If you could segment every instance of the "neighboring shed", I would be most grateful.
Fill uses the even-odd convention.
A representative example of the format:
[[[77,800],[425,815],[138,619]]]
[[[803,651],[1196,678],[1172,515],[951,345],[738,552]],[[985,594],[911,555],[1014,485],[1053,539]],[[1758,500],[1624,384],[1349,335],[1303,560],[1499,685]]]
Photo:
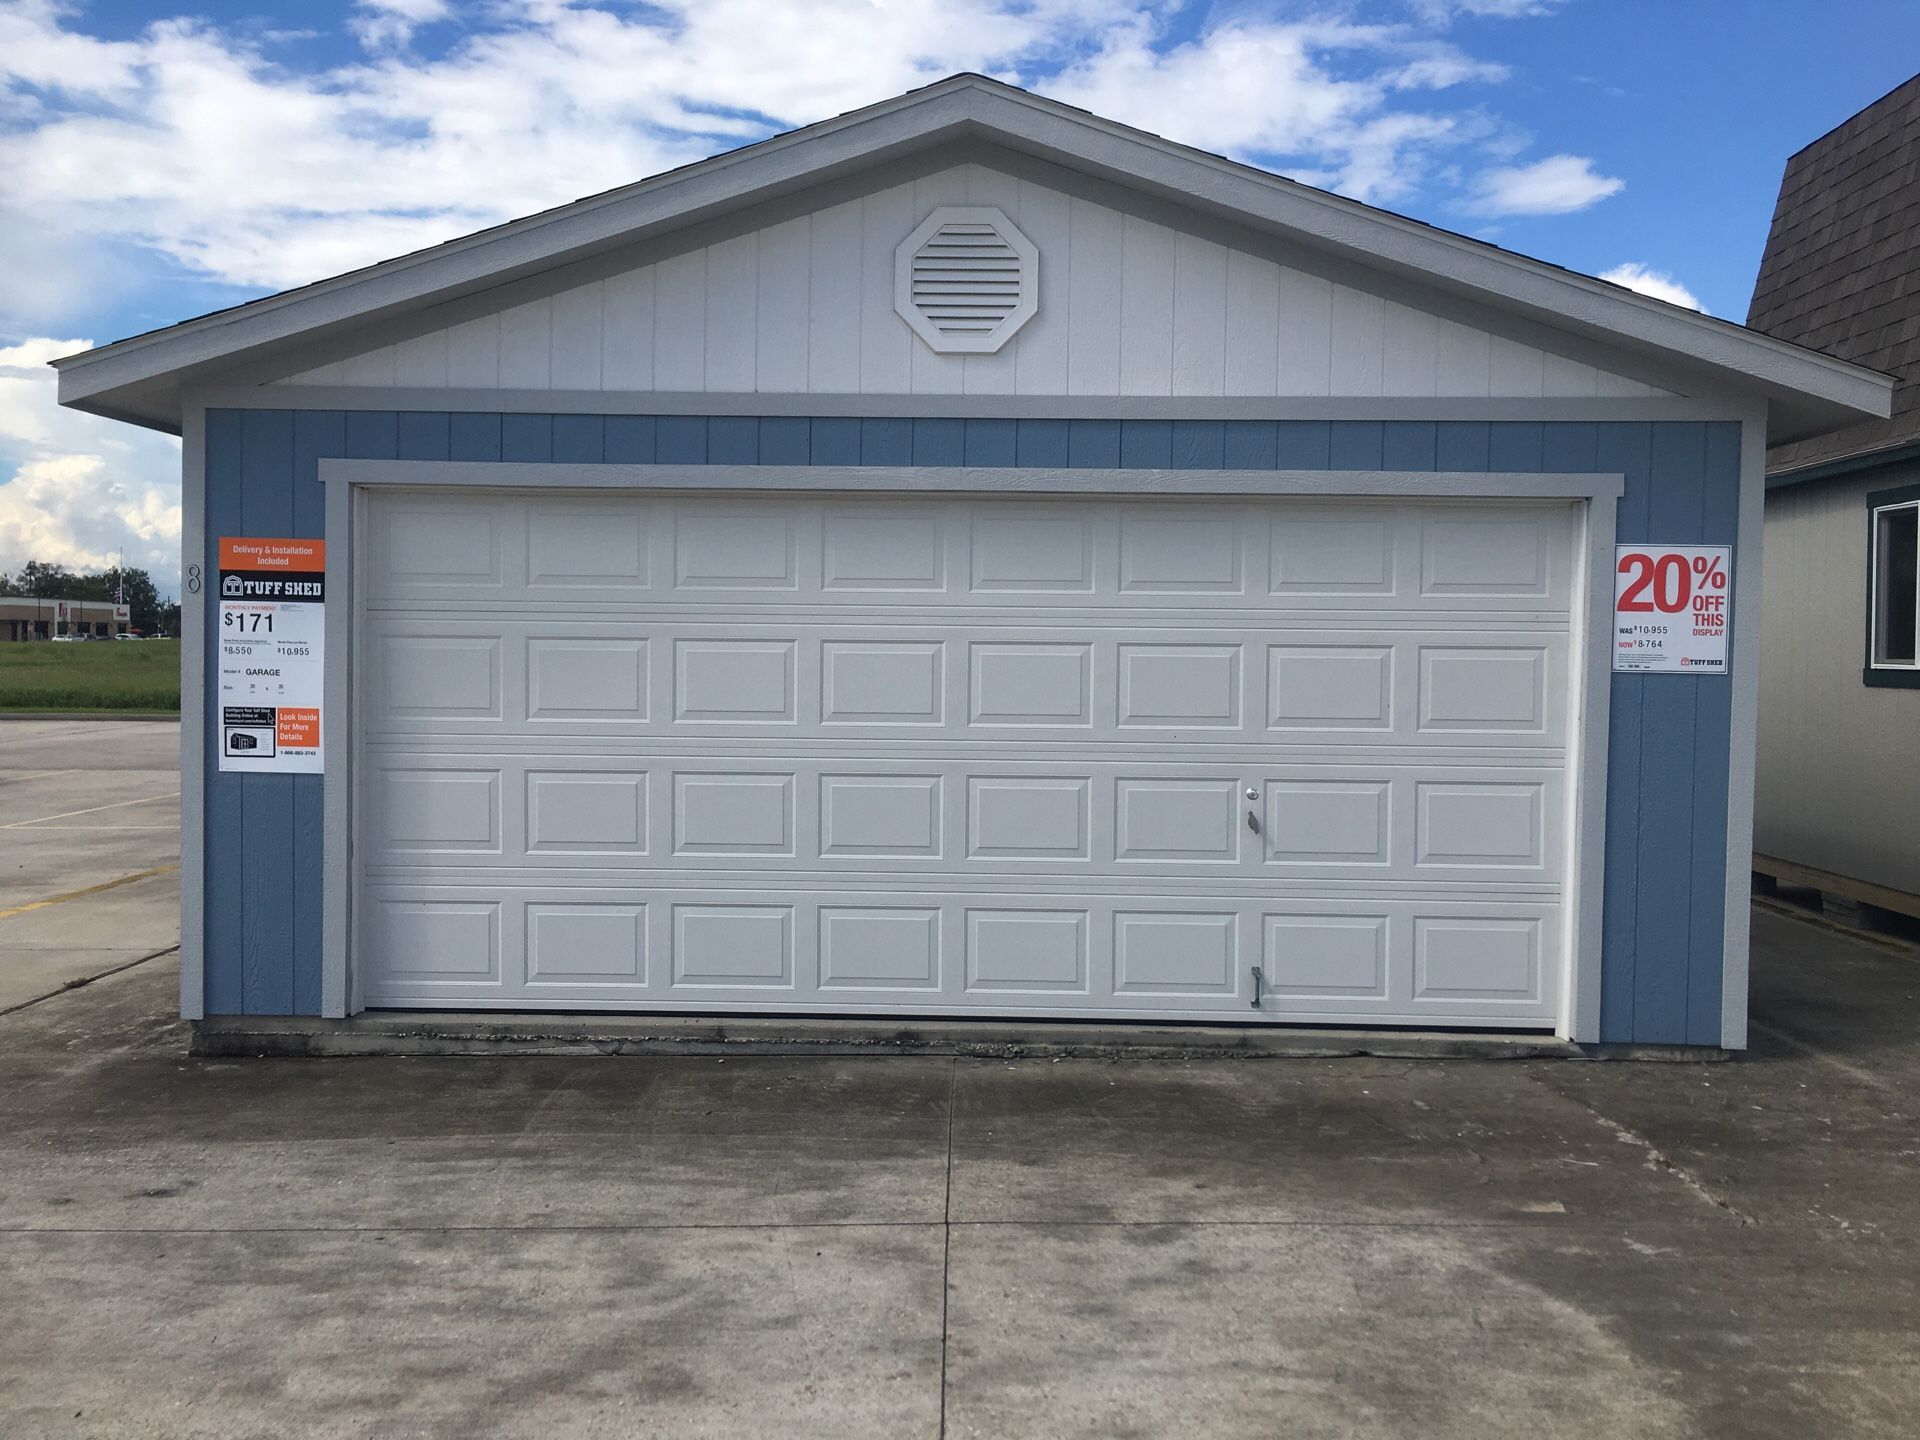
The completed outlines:
[[[1792,157],[1786,168],[1748,319],[1754,328],[1896,376],[1891,415],[1770,448],[1766,514],[1767,579],[1764,608],[1755,866],[1763,875],[1823,890],[1830,898],[1920,915],[1920,656],[1916,652],[1916,520],[1920,515],[1920,77],[1914,78]]]
[[[1743,1046],[1763,448],[1886,413],[1885,380],[1853,366],[966,75],[881,105],[444,246],[59,362],[63,403],[185,435],[186,692],[183,1011],[209,1028],[379,1009],[1084,1018],[1536,1031],[1592,1042]],[[1612,673],[1616,543],[1731,549],[1731,661],[1679,673]]]

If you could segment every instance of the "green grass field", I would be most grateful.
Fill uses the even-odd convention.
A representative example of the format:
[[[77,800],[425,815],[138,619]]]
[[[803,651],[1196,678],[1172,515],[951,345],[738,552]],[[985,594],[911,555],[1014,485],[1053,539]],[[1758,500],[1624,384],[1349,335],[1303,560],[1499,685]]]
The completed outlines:
[[[172,639],[131,642],[93,640],[82,643],[0,643],[0,712],[92,712],[97,711],[178,713],[180,705],[180,641]]]

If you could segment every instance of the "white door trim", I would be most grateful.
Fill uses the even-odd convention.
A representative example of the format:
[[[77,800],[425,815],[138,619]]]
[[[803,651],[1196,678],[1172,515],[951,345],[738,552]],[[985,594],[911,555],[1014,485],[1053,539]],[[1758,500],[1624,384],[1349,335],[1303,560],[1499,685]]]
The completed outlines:
[[[1301,496],[1550,499],[1585,501],[1577,592],[1585,603],[1584,622],[1575,621],[1568,820],[1564,1008],[1555,1032],[1580,1043],[1599,1040],[1610,649],[1608,642],[1616,504],[1624,489],[1624,475],[1370,471],[1137,471],[954,467],[831,467],[322,460],[318,472],[328,491],[326,706],[331,716],[326,777],[323,879],[323,1015],[338,1019],[362,1009],[353,946],[354,753],[359,727],[353,663],[359,640],[354,558],[365,486],[459,486],[495,490],[637,489],[662,491],[1001,494]]]

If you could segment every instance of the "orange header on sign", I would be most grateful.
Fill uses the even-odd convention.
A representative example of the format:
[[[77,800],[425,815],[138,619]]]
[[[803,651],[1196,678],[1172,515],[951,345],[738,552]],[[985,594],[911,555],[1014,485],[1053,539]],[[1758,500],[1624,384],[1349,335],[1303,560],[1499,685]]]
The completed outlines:
[[[285,572],[289,571],[322,572],[325,568],[325,542],[321,540],[285,538],[221,537],[219,541],[219,567],[221,571]]]

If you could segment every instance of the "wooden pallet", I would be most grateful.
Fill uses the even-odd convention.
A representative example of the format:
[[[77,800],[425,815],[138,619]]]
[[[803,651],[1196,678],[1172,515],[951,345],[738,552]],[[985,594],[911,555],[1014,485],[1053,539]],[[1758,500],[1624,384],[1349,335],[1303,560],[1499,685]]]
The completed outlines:
[[[1806,888],[1820,892],[1823,909],[1844,915],[1859,914],[1857,923],[1871,924],[1871,912],[1879,910],[1920,920],[1920,895],[1887,887],[1820,869],[1756,853],[1751,861],[1756,878],[1763,877],[1774,884]]]

